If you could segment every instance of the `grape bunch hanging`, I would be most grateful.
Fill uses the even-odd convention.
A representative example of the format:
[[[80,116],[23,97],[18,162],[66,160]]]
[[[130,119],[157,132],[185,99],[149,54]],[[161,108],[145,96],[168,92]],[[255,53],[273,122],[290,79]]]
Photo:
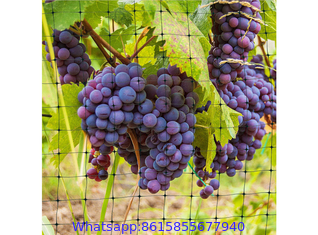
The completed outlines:
[[[262,18],[259,12],[260,10],[260,4],[259,0],[247,0],[240,3],[232,3],[217,1],[216,4],[211,5],[211,16],[213,23],[212,31],[213,35],[213,43],[207,59],[210,77],[218,88],[222,90],[225,89],[225,85],[232,81],[235,81],[238,73],[242,71],[243,65],[238,61],[246,62],[248,58],[248,52],[254,49],[254,39],[261,29]]]
[[[54,40],[52,45],[53,47],[55,59],[60,77],[60,81],[63,86],[63,84],[80,83],[78,82],[86,83],[89,78],[94,71],[94,69],[91,65],[91,61],[89,57],[85,52],[86,48],[84,44],[79,42],[80,36],[76,34],[70,30],[65,30],[61,31],[57,30],[54,30],[52,35]],[[47,42],[43,42],[47,53],[46,58],[50,63],[52,61]]]
[[[109,154],[116,146],[119,156],[124,158],[131,167],[132,173],[140,175],[139,185],[141,189],[147,189],[152,193],[156,193],[160,190],[164,191],[168,189],[172,180],[181,176],[194,152],[192,144],[194,140],[194,127],[196,119],[193,113],[199,100],[198,96],[193,90],[195,83],[194,79],[181,72],[175,65],[160,69],[156,74],[148,76],[146,80],[142,76],[142,67],[134,62],[128,65],[120,64],[115,68],[107,67],[96,75],[93,80],[88,81],[87,86],[79,93],[78,98],[83,105],[78,110],[78,114],[82,121],[82,129],[88,133],[93,148],[89,161],[94,167],[87,172],[88,177],[99,181],[107,178],[107,169],[109,165]],[[138,162],[133,142],[131,138],[131,132],[135,134],[139,147],[138,151],[140,163]]]
[[[212,47],[209,55],[207,59],[209,71],[210,79],[217,89],[221,97],[227,106],[242,114],[239,118],[239,129],[236,138],[231,140],[224,146],[214,139],[217,147],[215,156],[211,165],[212,172],[206,172],[206,160],[202,155],[199,148],[196,148],[196,152],[193,160],[195,167],[195,171],[200,178],[197,182],[197,186],[204,187],[200,192],[200,196],[205,199],[209,197],[214,190],[219,188],[220,184],[216,178],[217,173],[226,173],[230,178],[236,174],[236,170],[242,169],[244,160],[248,161],[252,160],[257,149],[262,147],[261,141],[266,134],[264,122],[260,120],[265,114],[270,115],[272,122],[276,122],[276,96],[274,88],[265,74],[264,69],[259,66],[263,64],[261,55],[254,56],[252,60],[253,65],[244,65],[248,58],[248,52],[254,49],[254,38],[261,28],[260,24],[262,19],[259,13],[260,5],[259,0],[254,0],[241,3],[223,3],[221,2],[211,5],[211,11],[213,23],[212,31],[214,34]],[[197,109],[197,113],[207,111],[211,104],[209,101],[205,106]],[[211,179],[208,185],[202,182]]]

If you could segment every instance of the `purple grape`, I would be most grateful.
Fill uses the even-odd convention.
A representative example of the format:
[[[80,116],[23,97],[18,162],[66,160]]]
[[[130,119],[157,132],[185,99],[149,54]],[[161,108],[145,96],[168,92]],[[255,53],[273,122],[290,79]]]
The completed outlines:
[[[115,88],[116,85],[115,80],[115,76],[112,74],[110,73],[105,74],[102,78],[101,81],[101,82],[105,88],[106,87],[107,87],[111,89]]]
[[[169,165],[170,163],[170,161],[168,157],[163,153],[159,153],[156,157],[156,163],[161,167],[165,167]]]
[[[174,121],[169,121],[167,124],[167,132],[169,135],[173,135],[177,134],[180,130],[180,124]]]
[[[130,77],[127,73],[123,72],[118,72],[120,73],[116,73],[115,80],[116,85],[119,87],[125,87],[130,85]],[[118,68],[117,66],[116,69]]]
[[[140,77],[142,77],[142,68],[139,66],[133,66],[129,68],[129,74],[131,78]]]
[[[160,97],[156,100],[155,105],[156,109],[160,111],[162,113],[166,113],[170,110],[171,106],[171,100],[166,97]]]
[[[126,104],[133,103],[136,98],[136,93],[134,89],[130,87],[127,86],[122,88],[119,91],[119,97],[122,102]]]
[[[68,31],[64,31],[60,33],[59,36],[59,41],[65,44],[66,44],[70,43],[73,37]]]
[[[133,77],[135,78],[131,79],[130,83],[130,87],[134,89],[136,92],[140,92],[140,91],[144,90],[146,83],[145,79],[141,77]],[[136,67],[131,67],[134,68]]]
[[[156,180],[152,180],[148,182],[147,187],[149,192],[153,194],[157,193],[160,189],[161,187],[160,183]]]
[[[145,178],[148,180],[153,180],[157,178],[157,171],[155,169],[151,169],[149,168],[145,170]]]
[[[166,113],[162,116],[164,117],[166,121],[177,121],[179,117],[179,111],[175,108],[171,108],[169,112]]]
[[[154,127],[157,123],[157,118],[154,114],[150,113],[146,114],[143,118],[143,123],[146,127],[150,128]]]
[[[171,95],[171,90],[169,86],[165,85],[160,85],[156,91],[157,96],[160,97],[170,97]]]
[[[124,119],[125,119],[125,115],[124,115],[123,111],[119,110],[115,111],[114,110],[110,113],[109,120],[110,122],[115,125],[119,125],[119,124],[123,123]]]
[[[166,74],[163,74],[159,76],[157,82],[159,86],[162,85],[167,85],[168,87],[172,87],[173,83],[172,77],[170,75]]]
[[[153,109],[153,105],[152,101],[151,101],[148,99],[146,99],[143,103],[138,106],[138,111],[142,114],[144,114],[151,113]]]
[[[122,106],[122,102],[120,98],[117,96],[113,96],[109,99],[108,103],[109,107],[113,110],[120,110]]]
[[[214,190],[217,190],[220,186],[220,184],[218,180],[216,179],[212,179],[209,184],[209,185],[213,187]]]
[[[154,128],[154,131],[158,133],[161,132],[166,129],[167,124],[166,120],[162,117],[158,117],[157,122],[157,123]]]

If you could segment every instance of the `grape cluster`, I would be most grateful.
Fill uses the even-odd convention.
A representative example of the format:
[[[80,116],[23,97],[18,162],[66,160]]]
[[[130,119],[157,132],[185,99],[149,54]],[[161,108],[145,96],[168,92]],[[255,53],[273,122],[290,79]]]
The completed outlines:
[[[115,68],[109,67],[105,68],[95,76],[93,80],[89,80],[83,90],[78,95],[78,99],[83,105],[78,110],[78,115],[82,120],[82,129],[88,133],[96,158],[92,159],[91,162],[95,170],[90,169],[87,173],[88,175],[92,173],[95,177],[97,171],[99,177],[99,171],[102,167],[109,166],[107,159],[109,158],[108,154],[112,151],[112,146],[124,146],[127,141],[127,132],[128,124],[134,120],[134,113],[141,99],[146,96],[144,90],[145,84],[145,80],[142,76],[142,69],[138,64],[132,63],[127,66],[123,64],[119,65]],[[103,176],[98,179],[106,179],[106,173],[102,172]]]
[[[99,182],[108,178],[108,168],[110,165],[110,158],[109,154],[113,151],[113,147],[109,147],[103,144],[102,146],[98,148],[97,152],[93,147],[91,150],[89,157],[89,163],[91,163],[93,167],[94,168],[90,168],[87,172],[87,176],[91,179],[95,179],[95,181]]]
[[[55,56],[59,74],[60,74],[60,80],[62,85],[65,84],[78,83],[80,82],[85,83],[94,71],[94,69],[91,65],[91,61],[89,58],[88,54],[85,53],[86,49],[85,45],[79,42],[80,36],[76,34],[69,30],[60,31],[55,29],[53,32],[53,36],[54,40],[53,45],[54,54]],[[46,52],[48,52],[46,59],[51,63],[51,58],[48,47],[47,42],[44,42]]]
[[[82,120],[82,129],[88,132],[93,149],[90,158],[90,163],[94,166],[86,174],[98,181],[106,178],[106,172],[109,164],[108,158],[113,146],[117,147],[118,155],[124,158],[131,166],[132,173],[141,175],[139,183],[140,188],[147,189],[152,193],[156,193],[160,190],[165,191],[170,187],[170,181],[181,176],[194,152],[192,144],[194,140],[194,127],[196,120],[194,114],[199,98],[193,90],[195,83],[192,77],[188,77],[185,73],[181,73],[177,67],[169,65],[168,69],[164,68],[158,70],[156,75],[149,75],[146,81],[142,76],[142,69],[138,64],[132,63],[127,66],[122,64],[114,68],[108,67],[96,75],[93,80],[88,81],[87,86],[79,93],[78,98],[83,105],[78,110],[78,115]],[[128,128],[135,133],[139,145],[140,163],[139,169],[136,155],[131,137],[128,133]]]
[[[270,115],[272,121],[276,123],[276,93],[273,85],[268,81],[266,81],[265,77],[261,73],[257,73],[255,70],[248,68],[250,67],[245,66],[241,73],[237,75],[243,79],[238,81],[234,84],[240,87],[243,93],[247,97],[238,97],[233,94],[237,99],[237,107],[234,101],[227,103],[227,96],[222,97],[225,102],[230,107],[243,114],[243,116],[250,114],[246,111],[242,111],[245,107],[243,104],[245,99],[246,107],[249,111],[254,112],[258,114],[261,119],[264,114]],[[228,91],[233,88],[232,93],[237,91],[238,88],[234,86],[229,86],[227,90]],[[253,92],[253,97],[251,96]]]
[[[236,79],[238,73],[244,68],[240,63],[232,63],[226,62],[222,64],[221,62],[229,59],[240,60],[246,62],[248,57],[248,52],[254,49],[254,39],[261,29],[260,22],[262,18],[257,9],[260,9],[260,4],[259,0],[247,0],[245,1],[250,6],[244,6],[240,3],[218,3],[211,5],[211,10],[213,25],[212,29],[213,35],[213,43],[207,59],[209,71],[210,79],[214,81],[218,88],[222,90],[225,89],[225,85]]]
[[[162,68],[158,70],[156,75],[151,75],[147,77],[147,85],[144,87],[148,98],[154,105],[154,110],[149,102],[150,108],[143,108],[135,115],[140,118],[140,122],[133,122],[131,129],[136,125],[141,124],[140,131],[144,131],[147,135],[145,142],[146,146],[151,150],[145,160],[145,166],[141,167],[139,172],[141,177],[139,183],[140,189],[147,189],[152,193],[156,193],[160,190],[165,191],[170,187],[170,181],[181,176],[194,152],[192,144],[194,140],[194,126],[196,122],[194,111],[199,100],[198,95],[193,90],[195,86],[195,82],[192,77],[188,77],[185,73],[181,73],[179,68],[169,65],[168,68]]]
[[[242,169],[244,160],[248,161],[252,160],[257,149],[260,149],[262,145],[261,141],[266,133],[265,128],[265,123],[260,120],[265,114],[271,115],[272,120],[276,122],[276,96],[273,85],[269,82],[265,81],[264,77],[262,73],[248,67],[244,66],[243,70],[237,75],[243,79],[235,82],[228,83],[223,90],[218,90],[220,96],[229,107],[242,114],[239,118],[240,126],[236,138],[231,140],[223,147],[219,142],[215,141],[217,146],[216,155],[211,165],[212,172],[205,171],[206,161],[200,152],[200,148],[196,148],[196,153],[193,160],[195,166],[195,170],[200,178],[204,181],[211,179],[210,184],[200,191],[200,196],[207,199],[211,190],[220,187],[215,178],[218,173],[226,173],[230,178],[236,174],[236,170]],[[206,105],[197,110],[197,112],[205,111],[210,107],[210,102]],[[196,183],[200,187],[205,186],[200,179]]]

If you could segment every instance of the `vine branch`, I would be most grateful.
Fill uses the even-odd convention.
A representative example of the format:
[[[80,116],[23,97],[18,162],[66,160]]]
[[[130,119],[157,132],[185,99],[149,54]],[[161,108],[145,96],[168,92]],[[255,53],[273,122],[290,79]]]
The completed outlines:
[[[258,45],[261,49],[263,55],[265,59],[266,63],[269,68],[271,68],[270,62],[266,54],[264,47],[264,43],[261,39],[259,35],[257,35],[258,39],[258,43],[259,41]]]
[[[87,21],[85,18],[82,22],[84,26],[86,31],[94,40],[97,44],[101,44],[103,46],[109,51],[124,64],[128,65],[129,64],[131,63],[129,59],[128,59],[123,56],[109,44],[94,31],[92,27]]]
[[[265,122],[266,120],[267,125],[272,126],[270,127],[274,130],[276,130],[276,124],[272,122],[269,115],[267,114],[264,115]]]
[[[106,51],[102,45],[98,42],[96,40],[93,36],[92,38],[98,47],[99,49],[102,53],[106,59],[109,64],[113,67],[116,67],[116,65],[114,61]]]

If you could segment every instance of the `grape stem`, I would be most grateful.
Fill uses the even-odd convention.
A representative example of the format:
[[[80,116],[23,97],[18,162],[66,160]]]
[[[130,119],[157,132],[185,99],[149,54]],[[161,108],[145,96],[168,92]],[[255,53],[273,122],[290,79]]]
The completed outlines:
[[[272,129],[276,130],[276,124],[272,122],[269,115],[267,114],[265,114],[264,116],[265,122],[266,120],[267,125],[271,126]]]
[[[258,43],[259,41],[258,45],[261,49],[263,55],[265,59],[266,63],[269,68],[271,68],[270,62],[266,54],[264,47],[265,42],[262,41],[260,36],[258,35],[257,34],[258,39]]]
[[[93,36],[92,38],[102,53],[105,57],[107,61],[112,67],[116,67],[116,65],[114,61],[106,51],[103,46],[100,43],[99,44]]]
[[[93,38],[97,45],[100,44],[106,48],[109,51],[124,64],[128,65],[129,64],[131,63],[129,59],[126,58],[122,55],[109,44],[94,31],[92,27],[87,21],[85,18],[82,22],[85,28],[85,31]],[[110,57],[109,54],[108,56]]]

